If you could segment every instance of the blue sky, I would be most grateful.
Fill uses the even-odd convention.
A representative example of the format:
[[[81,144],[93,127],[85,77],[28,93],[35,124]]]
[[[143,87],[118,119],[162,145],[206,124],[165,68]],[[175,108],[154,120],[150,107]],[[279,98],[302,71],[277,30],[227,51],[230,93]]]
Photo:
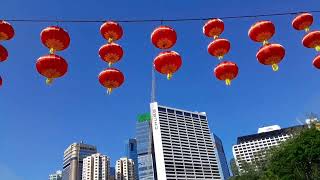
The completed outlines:
[[[97,81],[97,74],[108,65],[98,58],[98,48],[106,42],[99,33],[100,23],[58,23],[71,35],[71,45],[66,51],[59,53],[69,62],[69,71],[64,78],[56,80],[51,87],[45,86],[45,80],[34,70],[37,58],[49,52],[41,43],[39,36],[42,29],[53,24],[47,23],[13,22],[17,35],[10,41],[3,43],[9,52],[9,61],[0,64],[0,74],[4,80],[4,84],[0,91],[0,179],[15,180],[42,180],[47,178],[48,174],[62,168],[63,151],[70,144],[81,140],[97,146],[99,151],[111,157],[113,163],[124,154],[124,144],[127,139],[134,136],[137,114],[149,111],[151,75],[151,66],[153,58],[160,52],[150,42],[150,32],[161,23],[122,23],[124,30],[124,36],[118,43],[123,46],[125,54],[121,62],[116,65],[125,75],[127,81],[109,97]],[[285,127],[297,124],[296,118],[303,120],[305,113],[311,112],[319,113],[320,101],[320,71],[312,67],[312,59],[317,55],[314,50],[304,48],[301,44],[303,33],[295,31],[291,26],[292,15],[279,17],[238,19],[225,20],[225,31],[222,36],[229,39],[232,44],[231,52],[225,58],[237,63],[240,69],[239,76],[233,83],[231,87],[227,87],[213,76],[213,68],[218,63],[216,59],[208,54],[206,50],[207,44],[211,41],[202,34],[203,21],[185,22],[169,22],[164,24],[174,27],[178,34],[178,41],[173,49],[180,53],[183,59],[183,66],[170,82],[165,77],[157,74],[157,99],[160,104],[187,110],[207,112],[212,131],[222,138],[228,159],[232,156],[231,146],[235,143],[238,136],[255,133],[258,127],[276,124]],[[150,0],[136,1],[129,0],[123,1],[80,0],[76,1],[18,0],[2,0],[0,19],[101,19],[140,19],[212,17],[259,14],[306,10],[319,10],[319,0],[302,1],[298,0],[241,1],[237,0],[216,1],[212,0],[190,1],[154,1]],[[271,68],[259,64],[254,56],[260,45],[251,41],[247,36],[248,28],[256,21],[265,19],[272,20],[276,26],[276,34],[271,41],[281,43],[286,49],[286,57],[280,65],[280,72],[274,73]],[[320,14],[314,14],[315,22],[311,29],[320,29]]]

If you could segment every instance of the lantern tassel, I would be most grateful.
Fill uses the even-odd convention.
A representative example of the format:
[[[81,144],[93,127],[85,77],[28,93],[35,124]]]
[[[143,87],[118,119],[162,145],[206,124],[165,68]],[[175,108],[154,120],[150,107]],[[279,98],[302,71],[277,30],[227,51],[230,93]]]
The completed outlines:
[[[108,66],[111,67],[113,63],[111,61],[110,63],[109,61]]]
[[[214,40],[218,38],[220,36],[217,35],[215,35],[213,36]]]
[[[278,71],[279,70],[279,66],[276,64],[272,64],[272,67],[273,71]]]
[[[53,78],[47,78],[46,80],[46,84],[49,85],[51,85],[53,82]]]
[[[54,48],[50,48],[49,52],[51,53],[49,54],[54,54],[55,52]]]
[[[306,33],[310,31],[310,27],[307,27],[304,29]]]
[[[230,86],[231,84],[231,80],[230,79],[226,79],[225,82],[227,86]]]
[[[173,74],[172,73],[168,73],[167,75],[167,79],[170,80],[172,78]]]
[[[113,89],[111,88],[107,88],[107,94],[110,95],[111,94]]]
[[[222,55],[220,56],[218,56],[218,60],[221,60],[225,57]]]
[[[315,47],[315,50],[319,52],[320,50],[320,45],[319,45]]]
[[[113,38],[109,37],[111,38],[108,38],[108,43],[112,43],[113,42]]]
[[[263,42],[263,46],[268,45],[269,44],[268,40],[264,40]]]

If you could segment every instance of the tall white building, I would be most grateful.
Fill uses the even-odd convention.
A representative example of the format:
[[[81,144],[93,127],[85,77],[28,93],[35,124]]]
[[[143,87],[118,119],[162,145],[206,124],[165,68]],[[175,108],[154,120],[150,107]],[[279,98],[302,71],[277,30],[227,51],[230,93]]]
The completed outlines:
[[[250,163],[264,160],[266,150],[279,145],[281,143],[291,138],[302,129],[307,127],[307,125],[300,125],[282,129],[277,124],[272,126],[264,127],[258,129],[258,133],[250,135],[238,137],[237,140],[237,144],[232,147],[233,153],[234,158],[239,172],[243,172],[243,167],[244,163]]]
[[[82,180],[109,180],[110,170],[110,158],[106,156],[99,153],[97,153],[83,159],[83,165],[82,176]]]
[[[49,180],[62,180],[62,171],[56,171],[56,173],[49,175]]]
[[[213,138],[209,129],[206,113],[193,112],[157,105],[159,103],[155,102],[150,104],[151,110],[151,119],[155,161],[156,163],[156,171],[157,179],[162,180],[193,180],[197,179],[201,180],[226,179],[229,177],[224,177],[223,168],[228,166],[221,166],[215,147],[216,147],[215,142],[213,142]]]
[[[135,168],[134,161],[131,159],[126,158],[128,157],[123,157],[116,161],[116,168],[115,166],[116,174],[116,180],[136,180],[135,175]]]

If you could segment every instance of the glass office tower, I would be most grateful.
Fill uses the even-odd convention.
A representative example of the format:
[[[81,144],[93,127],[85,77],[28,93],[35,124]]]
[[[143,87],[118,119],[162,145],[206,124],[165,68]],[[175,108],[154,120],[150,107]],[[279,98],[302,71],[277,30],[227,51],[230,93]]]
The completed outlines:
[[[138,172],[138,162],[137,145],[137,140],[135,139],[129,139],[128,144],[126,146],[127,157],[130,159],[132,159],[134,161],[135,171],[135,178],[138,179],[139,179]]]
[[[138,116],[138,120],[136,126],[136,136],[137,144],[138,164],[138,172],[139,180],[155,180],[154,165],[152,149],[152,137],[151,132],[150,115],[149,113]]]

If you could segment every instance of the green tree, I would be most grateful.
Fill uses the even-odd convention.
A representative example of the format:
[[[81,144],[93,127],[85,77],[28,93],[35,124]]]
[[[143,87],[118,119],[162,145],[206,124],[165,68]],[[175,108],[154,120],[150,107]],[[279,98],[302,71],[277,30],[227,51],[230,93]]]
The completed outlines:
[[[263,161],[257,161],[249,164],[247,163],[242,163],[245,171],[239,175],[231,178],[233,180],[320,180],[320,131],[316,129],[314,125],[311,128],[303,130],[298,135],[291,139],[283,143],[279,146],[266,152],[261,152],[260,155],[264,153],[265,157]]]

